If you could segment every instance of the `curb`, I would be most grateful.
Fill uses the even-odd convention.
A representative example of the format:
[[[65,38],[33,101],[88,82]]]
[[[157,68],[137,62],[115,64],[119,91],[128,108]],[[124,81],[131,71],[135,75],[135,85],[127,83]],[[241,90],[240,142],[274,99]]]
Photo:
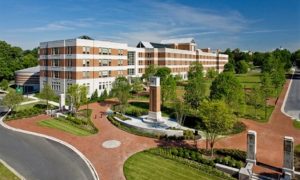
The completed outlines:
[[[283,103],[281,107],[281,112],[288,117],[292,118],[293,121],[294,117],[286,113],[284,110],[289,93],[290,89],[290,88],[293,82],[293,77],[296,70],[296,68],[293,72],[289,85],[285,95]]]
[[[3,118],[4,120],[6,116],[10,111],[10,110],[1,118],[0,119],[0,125],[1,125],[5,128],[13,131],[20,132],[26,134],[32,135],[44,138],[54,141],[63,145],[74,151],[86,164],[90,170],[94,178],[94,180],[98,180],[100,179],[97,173],[97,172],[92,164],[80,151],[70,144],[59,139],[55,138],[51,136],[46,135],[34,132],[27,131],[25,130],[19,129],[9,126],[3,122]]]
[[[15,175],[20,179],[22,180],[26,180],[24,177],[13,168],[4,161],[1,159],[0,160],[1,165],[2,164],[8,169]]]

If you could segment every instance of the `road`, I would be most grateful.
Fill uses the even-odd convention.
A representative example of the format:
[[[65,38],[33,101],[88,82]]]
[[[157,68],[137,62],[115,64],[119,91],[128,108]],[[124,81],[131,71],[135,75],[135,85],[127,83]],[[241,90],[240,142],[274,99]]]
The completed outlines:
[[[292,83],[290,87],[289,93],[284,108],[285,113],[286,113],[296,119],[300,119],[300,69],[296,69],[293,78]]]
[[[56,142],[44,138],[26,134],[12,131],[5,128],[0,125],[0,158],[6,162],[24,177],[28,180],[92,180],[93,178],[92,174],[88,167],[85,163],[75,152],[68,148]],[[1,106],[0,109],[1,112]]]

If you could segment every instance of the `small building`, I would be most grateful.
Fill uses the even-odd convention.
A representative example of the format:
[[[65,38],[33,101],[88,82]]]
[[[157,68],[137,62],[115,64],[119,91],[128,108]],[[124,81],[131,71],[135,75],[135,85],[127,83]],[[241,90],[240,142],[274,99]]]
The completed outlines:
[[[40,88],[40,66],[35,66],[37,67],[32,67],[16,71],[15,72],[15,81],[17,90],[21,91],[24,94],[38,92]]]

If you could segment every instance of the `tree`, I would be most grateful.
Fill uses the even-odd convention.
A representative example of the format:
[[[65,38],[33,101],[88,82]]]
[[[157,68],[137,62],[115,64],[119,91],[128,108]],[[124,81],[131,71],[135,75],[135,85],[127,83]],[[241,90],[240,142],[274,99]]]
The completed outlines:
[[[23,97],[22,95],[17,93],[13,90],[10,90],[3,99],[2,102],[3,105],[6,106],[13,111],[17,106],[18,105],[23,101]]]
[[[204,80],[203,76],[204,76],[203,72],[203,68],[202,64],[198,63],[193,63],[195,64],[192,64],[188,73],[188,83],[185,87],[185,91],[184,98],[185,102],[195,109],[199,107],[201,102],[205,96],[206,94],[206,83],[205,85]]]
[[[213,81],[211,86],[210,89],[211,90],[210,94],[210,98],[215,100],[219,100],[223,99],[228,105],[236,110],[238,109],[241,110],[243,109],[244,99],[244,94],[243,89],[241,84],[236,77],[235,77],[233,73],[227,72],[223,72]]]
[[[217,77],[218,76],[218,72],[214,69],[216,68],[210,68],[207,70],[206,77],[207,77],[211,79],[213,79]]]
[[[224,67],[224,72],[230,72],[235,73],[235,69],[234,64],[233,64],[229,62],[225,64]]]
[[[294,62],[299,68],[300,66],[300,49],[299,49],[293,53],[291,57],[292,62]]]
[[[183,125],[185,120],[188,109],[186,104],[181,99],[177,98],[175,98],[175,100],[173,102],[173,106],[176,117],[176,120],[178,124]]]
[[[140,78],[136,77],[137,78],[133,78],[132,81],[133,81],[132,84],[132,92],[136,94],[141,93],[139,92],[143,91],[143,86],[142,82]]]
[[[56,95],[55,93],[49,84],[45,84],[42,90],[39,95],[40,97],[41,98],[45,100],[46,100],[46,105],[48,111],[49,101],[53,99],[54,99]]]
[[[125,77],[118,77],[113,84],[112,88],[111,92],[112,91],[113,96],[114,96],[118,99],[120,106],[121,113],[123,113],[124,114],[126,106],[127,106],[128,100],[130,96],[130,92],[131,87],[128,81]]]
[[[67,95],[69,95],[71,104],[74,106],[74,110],[75,116],[80,106],[81,105],[86,102],[87,102],[87,96],[88,92],[87,91],[87,87],[83,85],[76,84],[72,84],[72,85],[68,87],[67,91]]]
[[[98,93],[97,89],[96,89],[93,94],[92,94],[90,99],[92,100],[90,101],[96,101],[98,98]]]
[[[0,88],[3,90],[7,90],[9,86],[9,82],[5,79],[3,79],[0,83]]]
[[[145,73],[142,75],[142,78],[146,80],[147,81],[149,81],[149,78],[155,74],[157,70],[157,68],[153,65],[152,64],[150,65],[145,69]]]
[[[223,101],[216,101],[212,100],[214,101],[204,101],[200,109],[199,108],[200,113],[200,117],[203,121],[204,126],[204,130],[206,133],[207,139],[210,145],[211,152],[211,156],[213,156],[213,150],[215,142],[217,141],[219,136],[226,133],[231,131],[236,121],[234,116],[227,106]]]
[[[265,120],[267,117],[267,102],[268,96],[269,98],[272,94],[273,87],[271,78],[270,74],[265,72],[265,73],[262,74],[261,79],[261,84],[260,89],[259,93],[260,92],[262,97],[263,97],[265,104],[264,102],[265,116]]]
[[[204,77],[203,68],[202,64],[198,62],[193,62],[190,67],[189,70],[188,75],[188,79],[190,79],[199,78],[199,79]]]
[[[25,67],[29,67],[34,66],[37,64],[38,60],[38,56],[37,49],[23,51],[22,49],[18,47],[14,47],[4,41],[0,41],[0,80],[5,79],[10,80],[14,79],[14,72]]]
[[[176,97],[176,82],[175,78],[171,75],[170,74],[167,78],[162,80],[161,83],[161,97],[163,105],[167,100],[170,100]]]
[[[253,106],[255,111],[254,112],[254,116],[256,119],[257,115],[257,111],[258,107],[263,106],[265,103],[265,98],[262,92],[262,89],[260,87],[256,86],[255,86],[248,95],[248,103],[252,105]]]
[[[239,74],[244,74],[248,72],[249,65],[247,64],[245,60],[242,60],[237,63],[236,72]]]

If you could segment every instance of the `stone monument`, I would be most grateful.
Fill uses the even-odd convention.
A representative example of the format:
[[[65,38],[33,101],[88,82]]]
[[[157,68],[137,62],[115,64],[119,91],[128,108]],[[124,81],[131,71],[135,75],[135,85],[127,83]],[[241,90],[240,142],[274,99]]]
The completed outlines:
[[[283,156],[283,172],[286,173],[284,174],[290,178],[285,177],[285,179],[292,179],[292,177],[294,173],[294,139],[295,138],[286,136],[284,137]]]
[[[256,164],[256,156],[257,140],[257,135],[255,131],[249,130],[247,134],[247,157],[246,161],[247,163],[251,163]]]
[[[59,104],[59,108],[60,110],[64,110],[65,104],[65,94],[60,94]]]
[[[156,77],[154,76],[150,78],[150,97],[149,110],[147,119],[156,122],[161,122],[163,121],[161,117],[161,96],[160,81],[160,77]]]

